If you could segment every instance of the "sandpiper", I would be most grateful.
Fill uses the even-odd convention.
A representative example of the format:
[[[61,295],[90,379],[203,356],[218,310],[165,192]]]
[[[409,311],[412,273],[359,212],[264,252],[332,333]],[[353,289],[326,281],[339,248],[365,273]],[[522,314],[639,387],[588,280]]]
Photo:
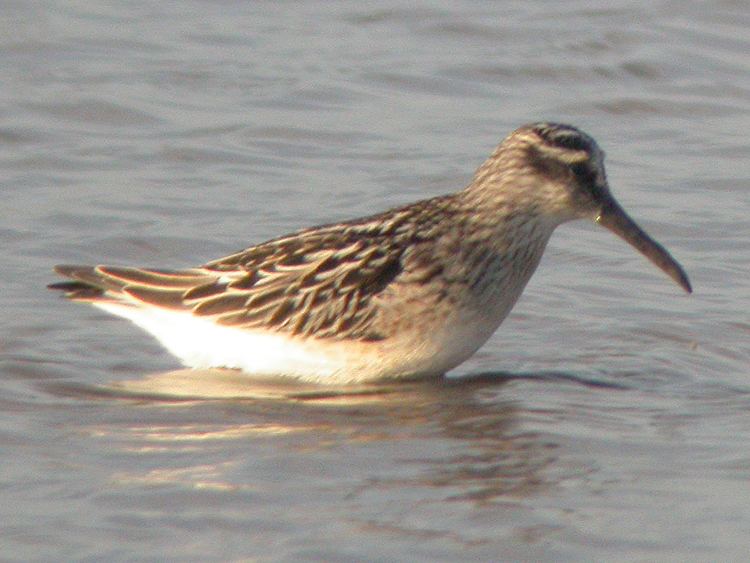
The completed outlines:
[[[187,366],[235,368],[254,375],[285,375],[311,381],[343,383],[386,378],[432,376],[445,373],[471,356],[494,332],[513,307],[533,273],[555,228],[566,221],[589,217],[622,237],[690,293],[692,288],[684,271],[663,246],[652,239],[626,214],[610,193],[603,164],[604,154],[592,138],[571,125],[545,122],[522,126],[507,136],[478,170],[465,190],[399,207],[374,216],[310,228],[254,246],[194,269],[174,270],[103,266],[56,266],[56,272],[72,280],[49,285],[71,299],[85,302],[128,319],[153,335]]]

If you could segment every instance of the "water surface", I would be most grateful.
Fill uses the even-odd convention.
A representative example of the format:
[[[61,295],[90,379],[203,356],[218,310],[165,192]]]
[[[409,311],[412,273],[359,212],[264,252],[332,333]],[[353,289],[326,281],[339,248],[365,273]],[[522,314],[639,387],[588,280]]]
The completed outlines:
[[[477,2],[361,5],[324,3],[105,2],[6,2],[0,15],[0,240],[1,244],[0,411],[0,548],[6,560],[501,560],[725,560],[747,556],[750,533],[750,316],[750,190],[750,18],[742,2],[625,2],[507,3],[496,7]],[[70,262],[181,267],[195,265],[303,226],[353,217],[463,187],[500,138],[522,123],[541,119],[572,122],[593,135],[608,154],[609,182],[622,205],[685,265],[696,291],[689,297],[617,238],[595,226],[577,222],[558,229],[538,272],[513,313],[493,338],[446,381],[325,389],[280,382],[251,382],[231,372],[184,372],[153,340],[125,322],[46,292],[54,263]]]

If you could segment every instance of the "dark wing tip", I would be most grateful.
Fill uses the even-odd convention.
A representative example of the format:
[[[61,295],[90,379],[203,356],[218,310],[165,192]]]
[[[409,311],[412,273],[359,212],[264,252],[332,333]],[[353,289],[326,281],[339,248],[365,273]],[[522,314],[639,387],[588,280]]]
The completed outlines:
[[[72,265],[62,264],[54,266],[53,270],[62,276],[69,278],[74,281],[65,281],[48,284],[47,288],[54,290],[63,291],[66,297],[76,299],[91,299],[101,297],[106,289],[103,285],[96,283],[97,278],[95,267],[82,265]]]
[[[63,291],[66,297],[76,299],[92,299],[100,297],[103,295],[104,291],[101,289],[82,282],[77,282],[59,282],[46,285],[48,289]]]

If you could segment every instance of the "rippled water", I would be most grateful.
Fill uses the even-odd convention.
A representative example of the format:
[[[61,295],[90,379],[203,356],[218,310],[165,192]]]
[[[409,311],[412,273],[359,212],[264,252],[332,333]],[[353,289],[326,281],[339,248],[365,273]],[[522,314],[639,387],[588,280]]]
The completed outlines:
[[[750,142],[750,16],[745,2],[610,2],[605,9],[592,2],[365,4],[189,2],[39,2],[6,1],[0,14],[0,241],[3,320],[0,335],[0,548],[4,560],[104,559],[109,560],[722,560],[745,557],[750,547],[750,281]],[[696,288],[689,297],[622,242],[594,225],[578,223],[559,228],[537,274],[512,315],[481,351],[444,382],[329,389],[248,380],[232,372],[184,372],[155,342],[128,324],[45,291],[54,262],[191,266],[302,226],[357,216],[462,187],[495,144],[514,127],[539,118],[573,122],[596,137],[608,154],[609,181],[622,204],[684,264]]]

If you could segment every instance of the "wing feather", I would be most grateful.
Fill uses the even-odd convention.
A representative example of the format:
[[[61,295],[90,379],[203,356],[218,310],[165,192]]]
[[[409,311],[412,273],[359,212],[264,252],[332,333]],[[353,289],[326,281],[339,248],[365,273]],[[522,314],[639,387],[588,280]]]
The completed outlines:
[[[383,294],[398,277],[415,277],[404,262],[410,258],[409,249],[434,233],[437,226],[434,209],[438,204],[447,213],[451,211],[450,195],[352,222],[311,228],[257,245],[194,269],[180,270],[143,269],[106,266],[58,266],[55,271],[71,280],[49,286],[64,291],[69,298],[84,300],[117,299],[122,295],[144,304],[188,311],[195,315],[208,317],[220,324],[239,328],[281,331],[305,337],[373,340],[382,338],[377,321],[384,299]],[[428,279],[440,273],[437,267],[432,270],[426,268],[424,276]]]
[[[142,302],[159,307],[171,309],[178,309],[183,307],[183,298],[184,292],[182,289],[160,288],[131,285],[123,288],[122,292]]]
[[[249,299],[247,292],[224,292],[224,293],[201,300],[197,305],[192,308],[192,313],[198,316],[206,316],[223,315],[239,311],[245,311],[247,307]]]

